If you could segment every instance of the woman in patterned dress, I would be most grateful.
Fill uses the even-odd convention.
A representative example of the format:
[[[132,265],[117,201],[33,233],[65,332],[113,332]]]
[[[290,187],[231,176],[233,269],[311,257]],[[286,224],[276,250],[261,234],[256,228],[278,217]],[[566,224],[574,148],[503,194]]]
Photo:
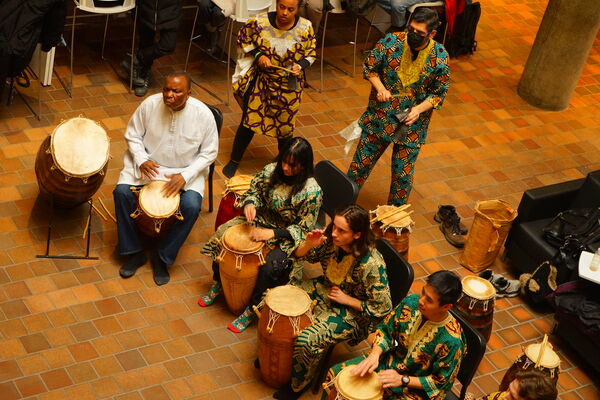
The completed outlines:
[[[221,251],[221,239],[226,230],[231,226],[252,221],[255,227],[250,237],[256,241],[264,241],[269,251],[265,265],[261,266],[250,304],[242,314],[227,327],[232,331],[238,333],[246,329],[255,317],[251,307],[260,303],[265,289],[288,283],[291,266],[287,266],[286,259],[304,239],[306,234],[314,228],[322,202],[321,188],[313,177],[313,152],[309,143],[305,138],[296,137],[291,140],[289,146],[284,149],[278,162],[269,164],[253,178],[249,189],[242,200],[244,214],[220,226],[200,252],[216,260]],[[200,306],[210,306],[222,289],[218,263],[213,260],[213,284],[208,294],[200,298],[198,302]]]
[[[234,175],[245,151],[255,133],[258,133],[277,138],[280,152],[293,135],[297,113],[299,109],[302,92],[306,81],[304,72],[314,61],[316,54],[316,45],[313,28],[310,21],[297,15],[302,0],[277,0],[277,12],[264,13],[248,21],[240,30],[237,41],[245,56],[239,59],[232,79],[234,95],[243,112],[242,118],[236,133],[229,162],[223,169],[223,174],[229,178]],[[292,71],[287,71],[280,68],[285,68]]]

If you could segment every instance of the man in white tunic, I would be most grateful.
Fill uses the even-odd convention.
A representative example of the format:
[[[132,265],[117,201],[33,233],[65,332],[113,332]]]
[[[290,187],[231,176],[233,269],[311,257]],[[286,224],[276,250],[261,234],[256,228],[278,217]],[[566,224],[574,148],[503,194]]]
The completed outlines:
[[[151,95],[143,101],[131,117],[125,133],[128,149],[124,157],[124,166],[120,174],[118,184],[113,192],[117,219],[119,253],[128,258],[119,271],[123,278],[131,277],[147,260],[142,243],[141,235],[131,214],[134,210],[137,197],[131,190],[131,186],[142,186],[153,180],[163,180],[168,182],[163,191],[167,197],[180,193],[180,211],[185,219],[176,221],[160,240],[151,259],[154,279],[157,285],[166,284],[170,279],[168,266],[174,263],[178,252],[192,228],[200,211],[205,178],[218,152],[218,136],[216,123],[212,112],[203,102],[191,97],[191,79],[187,73],[173,73],[166,78],[162,94]]]

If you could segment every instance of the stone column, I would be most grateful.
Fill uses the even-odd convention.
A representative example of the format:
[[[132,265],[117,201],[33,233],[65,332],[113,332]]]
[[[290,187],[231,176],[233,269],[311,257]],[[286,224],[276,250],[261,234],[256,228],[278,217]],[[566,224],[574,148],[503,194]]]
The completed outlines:
[[[555,111],[567,108],[569,102],[596,36],[600,23],[600,0],[549,0],[549,2],[518,86],[518,93],[525,101],[538,108]]]

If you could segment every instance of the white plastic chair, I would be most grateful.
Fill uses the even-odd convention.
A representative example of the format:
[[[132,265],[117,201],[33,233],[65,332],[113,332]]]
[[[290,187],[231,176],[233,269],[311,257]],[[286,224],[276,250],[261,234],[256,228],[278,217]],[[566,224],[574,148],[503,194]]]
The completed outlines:
[[[324,86],[323,70],[325,51],[325,42],[328,18],[329,14],[344,14],[346,11],[342,7],[341,0],[329,0],[329,4],[330,4],[332,8],[326,11],[325,16],[322,36],[321,45],[320,70],[320,87],[317,91],[322,93]],[[347,75],[354,77],[356,68],[356,47],[359,18],[357,15],[355,23],[354,39],[353,44],[353,69],[351,74],[344,70],[328,62],[328,64],[346,74]]]
[[[75,32],[77,9],[83,11],[96,14],[102,14],[106,15],[106,18],[102,44],[101,57],[104,61],[104,50],[109,17],[112,14],[116,14],[129,11],[135,8],[135,0],[124,0],[122,5],[118,5],[110,7],[98,7],[94,4],[94,0],[73,0],[75,5],[73,13],[73,25],[71,35],[70,64],[70,84],[68,92],[72,98],[73,78],[73,64],[74,54]],[[130,74],[130,80],[129,91],[131,91],[133,78],[133,59],[137,18],[137,9],[136,7],[133,28],[131,51],[132,56]]]
[[[231,80],[230,69],[231,53],[230,55],[233,32],[233,28],[236,22],[244,24],[252,17],[266,11],[275,11],[276,2],[272,0],[237,0],[235,9],[233,14],[231,14],[226,31],[227,53],[226,85],[227,89],[227,99],[226,104],[229,105],[231,88]]]

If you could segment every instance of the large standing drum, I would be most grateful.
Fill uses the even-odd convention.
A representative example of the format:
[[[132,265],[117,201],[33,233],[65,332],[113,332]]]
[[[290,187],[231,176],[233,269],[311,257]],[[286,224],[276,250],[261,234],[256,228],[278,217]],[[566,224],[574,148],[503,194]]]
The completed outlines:
[[[496,291],[494,287],[489,281],[477,276],[467,276],[462,279],[462,294],[455,307],[458,312],[470,323],[472,327],[478,330],[488,342],[491,335],[492,330]]]
[[[525,347],[523,352],[506,372],[499,387],[499,391],[506,391],[518,372],[526,370],[536,369],[544,373],[550,377],[556,386],[558,381],[558,377],[560,370],[560,358],[553,349],[551,344],[545,340],[541,343],[531,344]]]
[[[342,369],[333,381],[334,388],[328,393],[327,400],[381,400],[383,396],[383,387],[375,372],[369,374],[363,377],[354,375],[350,372],[356,365],[348,365]]]
[[[300,331],[311,324],[311,317],[312,303],[309,296],[303,289],[290,285],[286,285],[273,288],[268,290],[263,301],[264,306],[259,313],[258,332],[258,354],[261,376],[268,385],[278,389],[291,381],[291,375],[293,348],[296,338]]]
[[[109,139],[104,129],[92,120],[80,117],[76,117],[63,122],[55,128],[52,134],[43,141],[37,154],[35,165],[35,171],[40,191],[43,196],[51,199],[54,205],[64,208],[74,207],[90,199],[102,184],[106,172],[109,155]]]
[[[173,196],[169,197],[164,196],[163,190],[167,182],[157,180],[149,183],[140,189],[133,186],[130,189],[138,194],[138,199],[136,209],[130,216],[136,220],[137,225],[141,232],[151,237],[158,236],[165,233],[175,221],[176,219],[183,220],[184,218],[180,212],[180,194],[178,193]]]
[[[257,242],[252,240],[250,236],[253,226],[249,224],[239,224],[229,227],[225,232],[221,241],[222,250],[217,260],[220,264],[220,273],[221,281],[227,305],[231,312],[237,315],[241,314],[248,305],[257,279],[259,267],[265,263],[263,252],[265,243],[261,241]]]
[[[406,209],[410,206],[407,205],[399,207],[388,205],[378,206],[378,207],[370,213],[374,215],[372,226],[372,230],[377,238],[383,238],[389,241],[392,246],[407,260],[409,246],[409,238],[410,232],[414,223]]]
[[[226,187],[223,193],[223,196],[219,204],[217,215],[215,221],[215,231],[224,223],[241,214],[243,210],[242,210],[240,202],[246,192],[249,188],[253,176],[249,175],[235,175],[226,183]]]

